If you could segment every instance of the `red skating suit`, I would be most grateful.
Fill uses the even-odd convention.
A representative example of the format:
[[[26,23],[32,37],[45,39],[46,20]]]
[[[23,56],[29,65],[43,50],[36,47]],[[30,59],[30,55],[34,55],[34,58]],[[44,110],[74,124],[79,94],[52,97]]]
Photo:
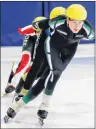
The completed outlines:
[[[31,26],[33,25],[29,25],[22,28],[19,28],[18,30],[19,34],[24,35],[25,39],[24,37],[23,46],[21,46],[25,48],[24,49],[21,54],[21,58],[18,64],[15,64],[13,67],[13,73],[14,75],[12,79],[11,84],[16,87],[20,79],[23,75],[24,73],[29,72],[30,69],[32,65],[31,56],[31,50],[30,52],[29,49],[30,47],[30,51],[32,48],[31,47],[33,46],[29,45],[29,38],[35,36],[39,34],[37,33],[36,33],[35,29]]]

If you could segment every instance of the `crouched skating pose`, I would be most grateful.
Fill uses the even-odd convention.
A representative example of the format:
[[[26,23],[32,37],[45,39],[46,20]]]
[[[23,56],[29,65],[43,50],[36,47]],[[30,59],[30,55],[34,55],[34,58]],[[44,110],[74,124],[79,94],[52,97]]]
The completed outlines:
[[[43,98],[42,102],[39,108],[37,113],[39,117],[39,121],[42,126],[43,124],[43,120],[47,118],[48,112],[49,107],[51,98],[55,87],[57,82],[59,79],[62,73],[70,62],[74,56],[75,52],[76,54],[77,47],[80,41],[81,40],[85,38],[85,39],[89,39],[89,40],[94,38],[94,33],[92,28],[89,22],[86,20],[87,16],[87,12],[85,8],[81,5],[77,4],[71,4],[66,10],[66,17],[62,15],[63,16],[59,16],[53,19],[48,22],[48,29],[45,29],[45,26],[43,26],[42,21],[34,23],[33,25],[35,28],[39,28],[43,30],[47,36],[45,41],[44,42],[44,47],[46,58],[45,56],[45,63],[47,57],[47,62],[49,66],[49,70],[47,70],[44,74],[42,85],[40,85],[39,80],[37,84],[36,84],[38,88],[43,87],[42,90],[44,89]],[[13,103],[11,107],[7,110],[7,117],[10,118],[14,118],[20,108],[35,98],[39,93],[39,90],[37,95],[36,93],[37,89],[33,90],[33,88],[30,88],[30,89],[26,95],[22,97],[19,101]],[[28,78],[28,75],[24,85],[26,85],[29,83],[26,83]],[[33,83],[30,79],[29,85],[33,85],[31,84]],[[41,93],[41,88],[40,91]],[[5,118],[6,120],[6,115]]]

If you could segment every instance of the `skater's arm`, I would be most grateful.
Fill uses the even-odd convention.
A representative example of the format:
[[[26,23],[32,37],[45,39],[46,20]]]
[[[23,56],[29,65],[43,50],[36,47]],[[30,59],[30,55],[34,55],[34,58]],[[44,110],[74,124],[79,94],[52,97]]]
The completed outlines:
[[[40,29],[41,30],[46,30],[49,26],[48,21],[49,23],[49,19],[43,19],[45,20],[34,22],[33,21],[32,25],[36,30]]]
[[[85,21],[83,27],[85,33],[84,34],[84,38],[82,39],[87,40],[93,40],[95,37],[94,31],[91,24],[87,21]]]
[[[26,26],[22,28],[18,28],[18,30],[19,34],[24,35],[28,35],[32,36],[36,35],[34,27],[31,25],[27,25],[29,26]]]
[[[65,23],[66,17],[62,15],[59,16],[55,18],[50,20],[49,23],[50,28],[54,30],[59,26]]]

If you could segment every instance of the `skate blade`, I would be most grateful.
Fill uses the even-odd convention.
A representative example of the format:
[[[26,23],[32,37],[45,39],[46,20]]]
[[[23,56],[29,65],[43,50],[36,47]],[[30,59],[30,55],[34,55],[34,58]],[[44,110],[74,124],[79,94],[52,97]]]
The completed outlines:
[[[4,120],[4,123],[8,123],[9,119],[9,118],[6,114],[3,120]]]
[[[0,119],[1,123],[1,129],[4,128],[8,129],[6,128],[8,128],[7,125],[8,127],[7,123],[4,122],[4,118],[2,118]]]
[[[35,128],[43,128],[44,123],[42,119],[38,118],[37,122],[36,120]]]

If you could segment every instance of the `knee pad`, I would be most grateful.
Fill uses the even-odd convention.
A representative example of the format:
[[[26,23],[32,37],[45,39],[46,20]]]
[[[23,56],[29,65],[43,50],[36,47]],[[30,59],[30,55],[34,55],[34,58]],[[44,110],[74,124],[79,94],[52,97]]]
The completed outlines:
[[[53,72],[54,75],[59,76],[61,75],[62,71],[62,70],[56,68]]]

